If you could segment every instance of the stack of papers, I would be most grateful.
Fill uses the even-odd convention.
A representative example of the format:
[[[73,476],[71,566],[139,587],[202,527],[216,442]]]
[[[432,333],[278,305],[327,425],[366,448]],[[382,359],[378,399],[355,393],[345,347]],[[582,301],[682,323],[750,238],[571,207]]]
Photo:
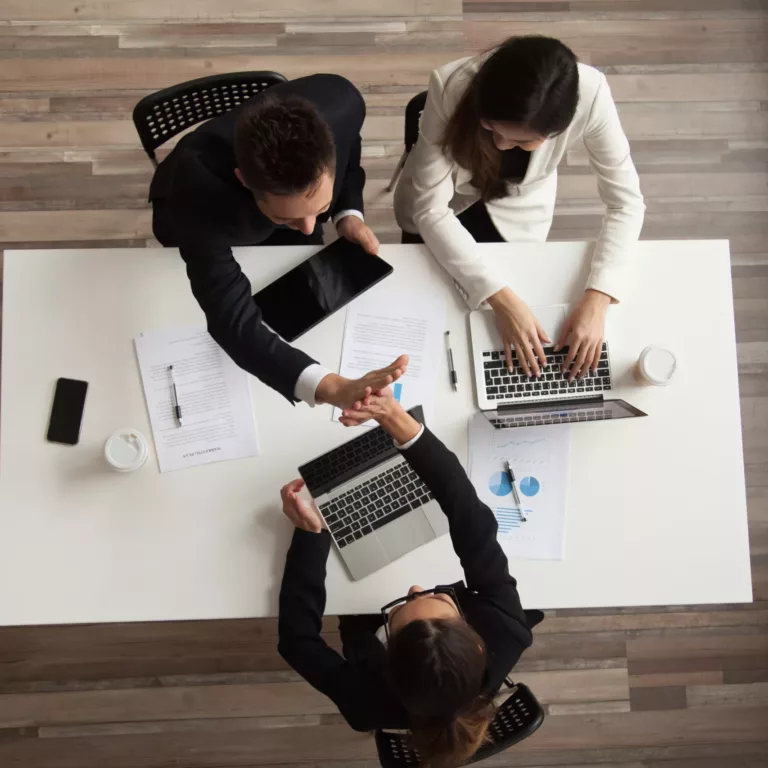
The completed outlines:
[[[477,413],[469,423],[468,473],[480,499],[493,511],[498,523],[498,540],[508,557],[563,560],[564,556],[566,500],[571,436],[571,425],[550,425],[542,427],[495,429],[483,414]],[[505,465],[508,460],[516,478],[521,500],[528,519],[524,522],[513,496]]]
[[[203,326],[146,333],[134,340],[160,469],[165,472],[226,460],[257,456],[259,449],[248,374],[234,363],[210,336]],[[182,416],[182,427],[175,416],[170,370],[171,364]]]
[[[377,291],[358,298],[347,309],[340,374],[351,379],[359,378],[370,371],[386,367],[402,354],[409,355],[408,371],[393,386],[394,396],[406,410],[418,405],[423,405],[427,425],[432,422],[438,371],[443,371],[447,382],[448,374],[444,343],[446,305],[442,299],[416,294]],[[332,419],[338,422],[341,412],[338,408],[334,408]],[[376,426],[375,422],[369,422],[367,426]]]

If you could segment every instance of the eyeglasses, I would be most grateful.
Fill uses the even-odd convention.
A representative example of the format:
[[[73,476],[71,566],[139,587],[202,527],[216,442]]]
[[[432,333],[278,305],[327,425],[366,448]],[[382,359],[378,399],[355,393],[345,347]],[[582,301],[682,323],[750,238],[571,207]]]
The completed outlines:
[[[458,615],[463,619],[463,614],[457,598],[455,590],[449,586],[438,586],[428,590],[415,592],[393,601],[382,607],[381,614],[384,620],[385,633],[389,640],[389,622],[394,610],[416,599],[432,595],[441,594],[449,596],[452,600],[457,610]]]

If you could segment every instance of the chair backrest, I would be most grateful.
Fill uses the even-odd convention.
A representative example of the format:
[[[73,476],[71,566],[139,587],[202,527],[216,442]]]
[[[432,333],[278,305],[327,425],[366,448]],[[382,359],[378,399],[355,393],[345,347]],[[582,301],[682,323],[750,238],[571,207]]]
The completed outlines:
[[[488,740],[468,762],[473,763],[479,762],[503,751],[533,734],[541,725],[545,716],[543,709],[530,690],[525,684],[513,684],[512,692],[498,709],[488,731]],[[421,762],[418,752],[409,747],[407,734],[377,731],[375,737],[379,761],[383,768],[417,768]]]
[[[404,141],[406,153],[411,151],[417,140],[419,135],[419,125],[420,119],[425,107],[427,96],[427,92],[423,91],[412,98],[407,104],[405,114],[405,130]]]
[[[154,150],[166,141],[192,125],[225,113],[257,94],[272,86],[287,81],[284,76],[275,72],[239,72],[209,76],[189,81],[155,92],[141,99],[133,110],[133,121],[143,146],[152,163],[157,166]]]

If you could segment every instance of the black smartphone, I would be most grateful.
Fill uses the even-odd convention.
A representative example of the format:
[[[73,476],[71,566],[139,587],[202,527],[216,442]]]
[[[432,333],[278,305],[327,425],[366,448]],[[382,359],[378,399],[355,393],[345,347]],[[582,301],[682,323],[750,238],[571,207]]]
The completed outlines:
[[[47,435],[47,441],[73,445],[78,443],[83,412],[88,385],[85,381],[63,378],[59,378],[57,381]]]
[[[392,266],[378,257],[370,255],[360,246],[341,238],[320,251],[257,293],[253,298],[261,311],[264,322],[288,342],[292,342],[300,336],[390,274],[393,270]]]

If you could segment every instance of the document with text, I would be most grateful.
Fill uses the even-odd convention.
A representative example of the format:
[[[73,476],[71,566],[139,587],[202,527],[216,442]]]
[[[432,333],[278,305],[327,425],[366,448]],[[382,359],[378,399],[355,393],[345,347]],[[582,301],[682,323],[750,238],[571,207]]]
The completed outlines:
[[[436,383],[439,370],[449,380],[444,342],[446,315],[445,302],[439,298],[399,292],[376,292],[366,294],[356,300],[348,307],[344,335],[340,374],[351,379],[359,378],[369,371],[386,367],[402,354],[409,355],[408,371],[392,387],[396,399],[407,409],[422,404],[428,425],[433,420]],[[342,411],[334,407],[333,419],[338,421]]]
[[[258,456],[259,448],[248,374],[237,366],[202,327],[193,327],[149,332],[134,340],[159,466],[162,473],[219,461]],[[175,408],[177,403],[181,414],[180,425]]]

